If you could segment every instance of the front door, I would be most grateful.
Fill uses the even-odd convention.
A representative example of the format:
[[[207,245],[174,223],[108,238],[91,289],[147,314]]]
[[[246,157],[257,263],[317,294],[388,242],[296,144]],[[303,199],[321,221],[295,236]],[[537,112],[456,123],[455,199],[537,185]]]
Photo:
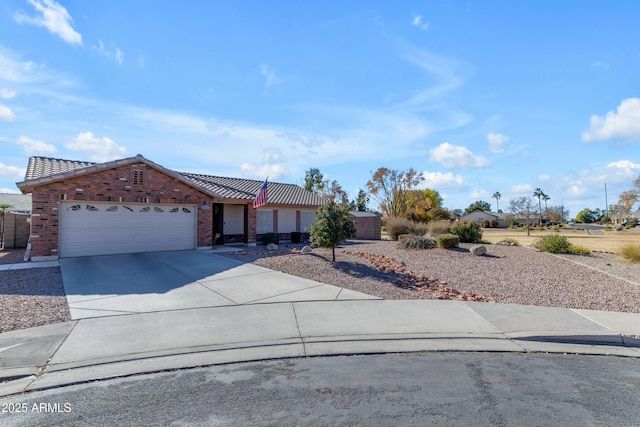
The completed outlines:
[[[213,226],[214,240],[213,245],[219,245],[224,244],[223,228],[224,226],[224,205],[219,203],[215,203],[212,207],[213,211]]]

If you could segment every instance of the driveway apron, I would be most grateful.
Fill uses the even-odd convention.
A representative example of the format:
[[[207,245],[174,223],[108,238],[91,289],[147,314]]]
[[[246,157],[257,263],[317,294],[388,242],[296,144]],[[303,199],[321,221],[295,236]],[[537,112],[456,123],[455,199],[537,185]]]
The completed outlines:
[[[60,259],[60,267],[72,319],[76,319],[196,308],[290,301],[326,301],[350,299],[374,299],[374,297],[318,282],[289,275],[203,251],[178,251],[72,258]]]

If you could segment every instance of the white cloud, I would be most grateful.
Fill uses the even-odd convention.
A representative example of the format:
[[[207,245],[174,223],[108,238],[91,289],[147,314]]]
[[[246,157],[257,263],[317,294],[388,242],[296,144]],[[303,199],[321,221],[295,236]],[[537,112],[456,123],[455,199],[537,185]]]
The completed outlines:
[[[0,120],[9,121],[14,121],[16,117],[12,110],[8,107],[3,104],[0,103]]]
[[[475,156],[467,147],[453,145],[446,142],[433,149],[430,150],[430,159],[439,163],[448,168],[459,168],[468,169],[485,167],[489,165],[489,161],[484,156]]]
[[[25,174],[27,169],[13,166],[9,166],[4,164],[0,162],[0,175],[10,179],[24,179]]]
[[[282,83],[282,80],[276,76],[275,71],[270,67],[266,65],[262,64],[260,68],[260,72],[265,78],[265,90],[269,89],[272,86],[278,85]]]
[[[424,21],[422,16],[417,14],[413,13],[413,18],[411,24],[411,25],[420,29],[424,31],[424,30],[428,30],[429,26],[429,22]]]
[[[489,193],[485,190],[481,189],[474,189],[470,194],[471,197],[475,199],[482,199],[487,198],[489,197]]]
[[[421,188],[430,188],[438,190],[441,189],[448,189],[465,188],[468,186],[460,174],[455,175],[450,172],[445,173],[439,172],[425,172],[421,173],[424,180],[420,185]]]
[[[119,146],[112,140],[106,137],[99,138],[94,136],[92,132],[79,133],[73,140],[66,144],[67,148],[74,151],[83,151],[89,153],[91,161],[102,162],[122,158],[126,153],[127,151],[125,147]]]
[[[111,59],[115,59],[119,64],[123,64],[123,52],[112,44],[107,49],[101,39],[100,41],[99,39],[97,47],[96,45],[91,46],[91,48],[99,53],[105,57]]]
[[[241,171],[244,176],[259,179],[263,179],[268,176],[270,180],[275,180],[287,177],[289,176],[289,171],[282,165],[286,162],[286,158],[284,155],[278,148],[272,147],[263,150],[263,156],[262,163],[258,165],[247,163],[241,164]]]
[[[2,88],[1,90],[0,88],[0,98],[6,99],[10,99],[16,96],[17,92],[14,90]]]
[[[145,64],[145,59],[143,55],[139,53],[137,61],[138,67],[143,68],[144,68]]]
[[[274,165],[255,165],[246,163],[241,165],[241,171],[243,176],[251,178],[260,179],[264,179],[269,176],[269,180],[276,180],[287,177],[289,173],[283,166],[278,164]]]
[[[494,153],[503,153],[505,144],[509,141],[509,138],[499,133],[488,133],[487,137],[489,144],[489,150]]]
[[[631,141],[640,140],[640,98],[629,98],[622,101],[617,108],[617,112],[609,111],[605,117],[593,115],[590,120],[590,129],[583,133],[582,138],[584,142],[589,142],[601,140],[608,140],[615,139]]]
[[[34,140],[24,136],[20,136],[17,141],[17,144],[22,146],[25,154],[32,155],[38,155],[53,154],[57,152],[57,149],[54,145],[48,144],[42,141]]]
[[[73,19],[64,7],[58,3],[52,0],[26,0],[41,14],[33,17],[19,12],[14,15],[14,19],[19,23],[26,23],[47,28],[52,33],[60,37],[68,43],[82,45],[82,36],[72,28]]]

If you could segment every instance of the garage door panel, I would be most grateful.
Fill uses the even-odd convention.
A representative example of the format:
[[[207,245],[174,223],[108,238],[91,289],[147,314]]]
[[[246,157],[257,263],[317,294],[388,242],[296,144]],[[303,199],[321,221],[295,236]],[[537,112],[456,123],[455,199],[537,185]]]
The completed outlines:
[[[59,240],[60,256],[65,257],[144,252],[196,249],[196,218],[197,210],[195,206],[118,204],[108,203],[89,203],[79,204],[71,202],[61,203]]]

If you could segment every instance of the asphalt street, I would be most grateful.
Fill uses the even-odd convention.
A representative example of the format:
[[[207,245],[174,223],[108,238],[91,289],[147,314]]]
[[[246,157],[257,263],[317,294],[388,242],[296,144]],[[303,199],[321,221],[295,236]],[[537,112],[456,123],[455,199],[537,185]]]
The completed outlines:
[[[0,426],[7,426],[293,426],[335,426],[339,425],[376,426],[421,426],[425,425],[462,426],[559,426],[569,425],[592,426],[640,426],[640,358],[562,354],[492,353],[464,353],[448,352],[305,358],[233,364],[128,377],[30,393],[0,400]]]

